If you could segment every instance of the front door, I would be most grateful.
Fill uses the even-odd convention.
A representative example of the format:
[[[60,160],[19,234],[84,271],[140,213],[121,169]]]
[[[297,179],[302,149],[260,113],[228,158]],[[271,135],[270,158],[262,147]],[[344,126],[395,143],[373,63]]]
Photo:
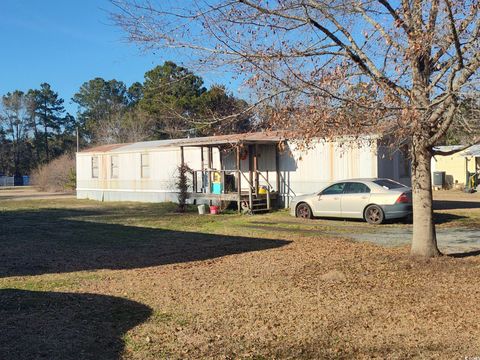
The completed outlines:
[[[354,182],[348,182],[345,186],[341,201],[342,216],[349,218],[363,218],[363,212],[365,208],[369,203],[370,195],[370,188],[366,184]]]
[[[314,208],[313,210],[314,216],[335,217],[341,217],[341,199],[345,185],[345,183],[336,183],[323,190],[313,202]]]

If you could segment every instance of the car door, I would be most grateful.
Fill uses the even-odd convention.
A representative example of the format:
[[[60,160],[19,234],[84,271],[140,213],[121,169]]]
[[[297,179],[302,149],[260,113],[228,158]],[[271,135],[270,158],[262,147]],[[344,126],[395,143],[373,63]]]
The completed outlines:
[[[363,212],[365,208],[369,203],[370,197],[370,188],[366,184],[358,182],[348,182],[345,186],[341,200],[342,217],[351,218],[363,218]]]
[[[313,202],[313,211],[315,216],[338,217],[342,216],[341,213],[341,199],[345,185],[345,182],[341,182],[332,185],[323,190],[317,197]]]

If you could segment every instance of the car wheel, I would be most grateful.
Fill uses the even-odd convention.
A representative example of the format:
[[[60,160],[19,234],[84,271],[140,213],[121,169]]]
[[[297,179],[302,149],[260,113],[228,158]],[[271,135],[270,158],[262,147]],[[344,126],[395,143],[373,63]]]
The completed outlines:
[[[300,203],[296,208],[296,217],[302,218],[305,219],[311,219],[312,217],[312,213],[311,209],[308,204],[304,203]]]
[[[375,205],[371,205],[366,208],[365,213],[365,219],[369,224],[373,224],[376,225],[381,224],[384,220],[384,215],[383,211],[380,206]]]

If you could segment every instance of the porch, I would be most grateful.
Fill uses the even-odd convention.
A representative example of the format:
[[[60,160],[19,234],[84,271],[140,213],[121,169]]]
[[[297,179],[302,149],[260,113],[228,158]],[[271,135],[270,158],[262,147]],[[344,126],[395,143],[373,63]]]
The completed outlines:
[[[217,137],[213,139],[188,139],[181,144],[181,164],[186,165],[184,158],[184,147],[195,147],[200,148],[201,160],[201,169],[190,169],[191,185],[190,199],[200,202],[236,202],[238,212],[251,213],[270,211],[278,205],[280,187],[279,144],[283,141],[281,137],[270,134],[268,135],[254,134],[229,135]]]

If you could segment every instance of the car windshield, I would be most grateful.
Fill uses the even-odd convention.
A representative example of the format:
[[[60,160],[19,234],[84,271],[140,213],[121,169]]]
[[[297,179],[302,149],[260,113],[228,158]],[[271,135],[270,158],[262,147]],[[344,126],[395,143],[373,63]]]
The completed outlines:
[[[380,179],[376,180],[373,180],[374,183],[385,188],[386,189],[390,190],[391,189],[405,188],[406,186],[403,185],[394,181],[386,179]]]

